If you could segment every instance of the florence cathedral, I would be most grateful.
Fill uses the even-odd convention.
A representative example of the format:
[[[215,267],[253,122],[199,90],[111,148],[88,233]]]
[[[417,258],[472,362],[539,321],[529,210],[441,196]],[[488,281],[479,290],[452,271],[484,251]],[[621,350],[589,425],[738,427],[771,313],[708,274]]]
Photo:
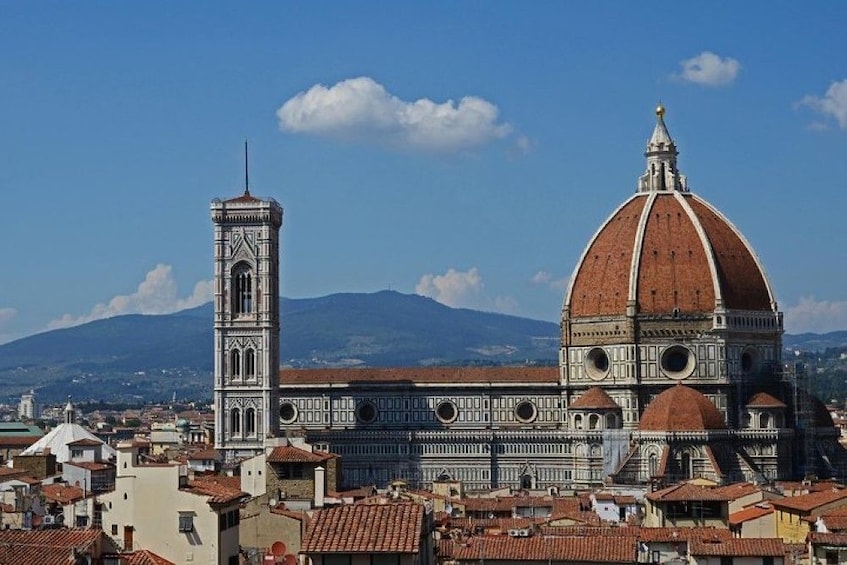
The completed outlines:
[[[344,486],[385,485],[396,478],[427,489],[436,481],[460,481],[467,491],[503,487],[554,490],[616,484],[666,484],[698,476],[721,483],[831,476],[843,472],[847,459],[838,442],[839,434],[823,404],[807,392],[803,370],[785,366],[781,357],[783,320],[765,270],[745,237],[723,214],[691,190],[677,167],[677,148],[668,131],[661,106],[656,109],[656,125],[645,149],[646,171],[638,178],[635,192],[617,207],[589,241],[575,267],[563,302],[558,366],[279,369],[279,234],[283,210],[275,200],[243,195],[213,202],[215,281],[215,445],[230,460],[262,451],[265,438],[281,435],[304,437],[310,444],[343,456]]]

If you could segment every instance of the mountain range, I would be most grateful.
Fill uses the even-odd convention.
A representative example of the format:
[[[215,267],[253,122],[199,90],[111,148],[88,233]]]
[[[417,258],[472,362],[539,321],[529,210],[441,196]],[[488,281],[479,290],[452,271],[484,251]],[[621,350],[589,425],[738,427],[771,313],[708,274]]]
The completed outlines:
[[[367,294],[345,293],[305,299],[281,299],[281,365],[295,367],[460,365],[475,364],[555,364],[558,357],[559,329],[557,324],[513,316],[447,307],[429,298],[388,291]],[[35,389],[42,401],[56,402],[72,394],[74,398],[133,402],[169,399],[174,394],[185,399],[210,398],[213,364],[212,303],[168,315],[125,315],[34,335],[0,346],[0,396],[12,401],[25,390]],[[847,331],[824,334],[784,335],[785,349],[812,351],[847,346]]]

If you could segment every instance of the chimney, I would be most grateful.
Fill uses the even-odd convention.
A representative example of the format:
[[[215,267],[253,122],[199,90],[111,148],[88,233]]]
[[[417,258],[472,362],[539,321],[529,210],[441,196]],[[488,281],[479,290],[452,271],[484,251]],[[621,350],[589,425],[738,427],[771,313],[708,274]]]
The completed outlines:
[[[314,505],[316,508],[320,508],[324,507],[326,486],[325,479],[326,472],[325,468],[321,466],[316,466],[314,473]]]

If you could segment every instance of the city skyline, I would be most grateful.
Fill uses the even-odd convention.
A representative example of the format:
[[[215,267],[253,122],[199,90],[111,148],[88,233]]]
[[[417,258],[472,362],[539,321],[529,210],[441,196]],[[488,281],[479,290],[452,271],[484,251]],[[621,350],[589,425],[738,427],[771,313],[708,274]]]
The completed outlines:
[[[557,321],[568,278],[596,227],[633,193],[644,166],[643,150],[654,124],[653,109],[660,100],[692,190],[722,210],[757,250],[774,287],[790,333],[847,329],[847,226],[841,219],[847,171],[847,70],[839,56],[847,47],[841,28],[847,7],[822,3],[753,5],[665,6],[660,10],[622,3],[585,4],[481,2],[350,6],[330,3],[233,5],[107,4],[33,6],[22,2],[4,5],[0,22],[0,85],[5,103],[0,110],[0,184],[6,199],[0,219],[7,228],[5,269],[0,285],[0,342],[112,315],[173,312],[211,299],[212,229],[207,209],[212,198],[238,196],[244,189],[243,139],[250,140],[250,191],[283,205],[281,294],[293,298],[388,289],[428,295],[445,304]]]

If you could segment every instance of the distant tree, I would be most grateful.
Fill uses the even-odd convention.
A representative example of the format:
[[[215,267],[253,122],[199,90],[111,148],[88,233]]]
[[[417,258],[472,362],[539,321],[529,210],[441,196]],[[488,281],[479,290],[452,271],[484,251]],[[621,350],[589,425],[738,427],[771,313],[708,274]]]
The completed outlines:
[[[108,424],[114,426],[116,423],[116,419],[113,415],[109,415],[105,417],[104,421]]]

